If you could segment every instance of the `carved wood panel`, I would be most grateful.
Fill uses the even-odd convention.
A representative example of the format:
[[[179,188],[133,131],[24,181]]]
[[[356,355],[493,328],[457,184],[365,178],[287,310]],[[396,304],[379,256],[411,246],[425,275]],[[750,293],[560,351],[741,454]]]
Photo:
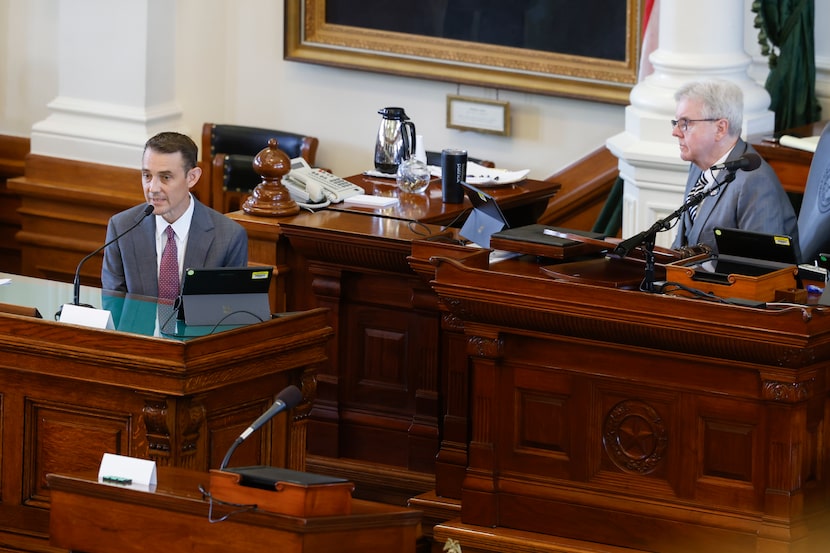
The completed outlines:
[[[117,401],[112,405],[99,407],[62,404],[55,399],[41,400],[30,398],[25,401],[25,437],[23,486],[24,503],[31,506],[48,507],[49,493],[45,475],[51,472],[68,471],[72,472],[96,470],[100,464],[102,451],[123,455],[131,455],[131,436],[135,422],[130,413],[123,410]]]
[[[826,308],[809,306],[761,310],[738,309],[710,302],[665,297],[540,278],[524,260],[503,262],[488,271],[448,252],[442,258],[433,251],[430,258],[437,267],[432,285],[443,302],[463,322],[472,363],[469,461],[462,489],[461,524],[525,531],[643,550],[682,553],[711,550],[727,552],[819,551],[816,539],[825,540],[828,516],[828,355],[830,324]]]

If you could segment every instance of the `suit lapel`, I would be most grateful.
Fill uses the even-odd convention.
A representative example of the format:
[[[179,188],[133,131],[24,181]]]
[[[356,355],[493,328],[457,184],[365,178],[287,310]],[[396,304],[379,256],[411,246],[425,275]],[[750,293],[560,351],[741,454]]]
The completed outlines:
[[[155,232],[156,226],[155,221],[155,217],[147,217],[149,224],[142,224],[136,229],[132,233],[136,245],[132,248],[133,264],[139,275],[139,280],[142,284],[143,288],[151,295],[156,296],[158,288],[158,275],[157,271],[158,263],[156,251]],[[141,259],[137,258],[138,252],[152,252],[152,263],[148,263],[146,259]]]
[[[188,236],[188,241],[185,253],[184,269],[191,268],[200,268],[205,267],[208,252],[215,238],[215,228],[204,206],[194,198],[194,211]]]
[[[695,221],[690,233],[689,240],[690,244],[699,242],[702,229],[704,228],[707,220],[724,194],[730,183],[726,183],[707,195],[702,205],[699,207]],[[738,159],[744,155],[748,148],[747,143],[739,138],[738,141],[725,161],[732,161]],[[726,175],[725,171],[720,171],[715,176],[719,183]],[[694,177],[695,182],[699,176],[700,171]]]

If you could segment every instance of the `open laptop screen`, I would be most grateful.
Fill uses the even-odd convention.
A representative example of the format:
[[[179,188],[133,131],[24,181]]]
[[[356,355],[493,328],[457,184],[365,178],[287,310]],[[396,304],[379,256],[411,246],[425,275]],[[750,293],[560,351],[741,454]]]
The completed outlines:
[[[791,236],[780,234],[769,234],[751,231],[727,228],[715,228],[715,236],[719,254],[797,265],[797,257],[796,244]]]
[[[467,195],[473,205],[473,209],[459,232],[462,237],[475,243],[484,248],[490,248],[490,237],[495,233],[510,227],[494,197],[467,183],[461,182],[462,186],[466,189]]]
[[[184,271],[182,290],[178,303],[180,319],[184,319],[187,325],[248,324],[271,319],[270,306],[268,295],[273,269],[269,267],[236,267],[232,268],[189,268]]]

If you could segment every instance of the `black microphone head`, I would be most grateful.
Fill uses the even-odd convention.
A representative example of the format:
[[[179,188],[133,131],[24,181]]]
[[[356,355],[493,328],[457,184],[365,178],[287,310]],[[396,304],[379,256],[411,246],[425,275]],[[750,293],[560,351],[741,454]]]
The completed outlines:
[[[283,402],[288,409],[294,408],[296,406],[303,400],[302,393],[296,386],[292,385],[284,389],[279,393],[277,398]]]
[[[147,204],[141,213],[137,215],[134,219],[137,223],[141,221],[146,217],[153,213],[155,207],[151,204]]]
[[[757,169],[761,166],[762,160],[760,156],[756,154],[752,153],[748,153],[743,156],[744,163],[742,169],[745,171],[752,171]]]

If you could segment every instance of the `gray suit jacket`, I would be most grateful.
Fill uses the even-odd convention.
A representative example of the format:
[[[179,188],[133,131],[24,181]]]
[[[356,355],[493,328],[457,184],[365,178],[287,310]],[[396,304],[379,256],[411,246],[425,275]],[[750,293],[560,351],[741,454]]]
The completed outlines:
[[[797,244],[797,219],[793,207],[776,174],[766,161],[762,161],[761,167],[753,171],[738,170],[734,181],[724,185],[707,196],[699,209],[693,225],[686,211],[679,220],[676,237],[672,246],[676,249],[688,245],[706,244],[717,253],[714,231],[715,227],[740,229],[771,234],[784,234],[792,236]],[[758,154],[751,145],[740,139],[726,160],[735,160],[747,153]],[[688,176],[684,200],[702,172],[698,167],[692,164]],[[721,182],[726,172],[722,171],[715,176]]]
[[[157,258],[155,240],[155,216],[149,216],[144,218],[138,226],[105,249],[102,271],[102,288],[154,297],[158,296]],[[247,265],[247,234],[241,225],[194,199],[195,204],[186,249],[183,269],[190,268],[243,267]],[[110,240],[133,225],[147,205],[142,204],[114,215],[109,221],[106,241]]]

